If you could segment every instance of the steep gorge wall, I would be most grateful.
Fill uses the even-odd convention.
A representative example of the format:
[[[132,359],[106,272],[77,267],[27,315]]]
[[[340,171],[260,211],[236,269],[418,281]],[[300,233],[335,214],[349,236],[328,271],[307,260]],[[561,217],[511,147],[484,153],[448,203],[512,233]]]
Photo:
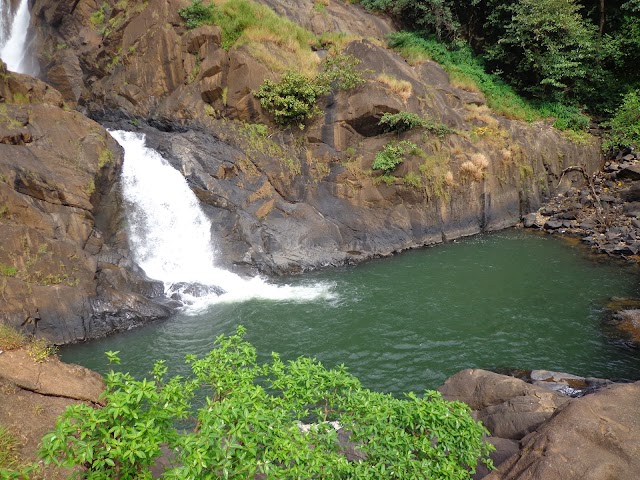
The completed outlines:
[[[169,309],[149,299],[162,294],[162,286],[151,282],[128,260],[126,242],[116,225],[121,221],[117,184],[122,158],[121,149],[100,125],[65,107],[61,95],[49,86],[28,76],[8,73],[1,63],[0,78],[0,224],[0,294],[1,299],[0,320],[58,343],[72,342],[100,336],[170,314]]]
[[[317,33],[340,32],[347,35],[345,52],[361,60],[368,81],[356,89],[338,93],[323,100],[324,116],[310,123],[304,131],[278,131],[252,94],[265,78],[279,77],[249,45],[222,50],[220,28],[207,26],[188,31],[177,11],[190,3],[186,0],[161,0],[113,2],[100,26],[91,17],[101,6],[94,0],[63,3],[37,0],[33,11],[42,36],[41,56],[48,81],[61,89],[66,100],[100,119],[126,119],[158,126],[163,132],[153,133],[154,141],[191,182],[214,220],[215,236],[228,264],[253,265],[266,272],[285,272],[358,261],[396,251],[514,225],[524,214],[538,207],[544,197],[554,192],[561,170],[576,163],[594,172],[601,164],[597,141],[575,144],[544,122],[528,124],[496,116],[487,108],[482,94],[452,87],[447,74],[433,61],[412,66],[397,54],[381,46],[383,36],[394,28],[388,21],[364,12],[361,8],[330,1],[323,12],[315,11],[313,2],[264,1],[273,8]],[[396,180],[385,184],[371,168],[374,156],[389,140],[408,139],[420,147],[425,155],[409,157],[395,172]],[[456,130],[440,137],[423,130],[402,134],[384,133],[378,122],[383,113],[415,112]],[[271,125],[267,136],[250,127],[256,122]],[[403,84],[403,92],[384,79],[385,75]],[[267,44],[277,58],[280,46]]]

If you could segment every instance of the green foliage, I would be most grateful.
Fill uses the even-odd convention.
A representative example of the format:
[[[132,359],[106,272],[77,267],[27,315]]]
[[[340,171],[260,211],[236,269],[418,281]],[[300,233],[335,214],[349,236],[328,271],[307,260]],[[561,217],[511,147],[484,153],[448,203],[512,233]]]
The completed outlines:
[[[303,129],[305,121],[322,113],[316,104],[318,97],[329,92],[328,86],[319,84],[301,73],[290,71],[284,74],[279,82],[276,82],[266,79],[255,94],[263,108],[273,115],[275,122],[281,125],[286,125],[297,123]]]
[[[400,133],[411,130],[413,128],[425,126],[426,122],[423,118],[416,114],[411,112],[404,111],[394,114],[384,113],[377,125],[385,127],[385,132],[394,131]]]
[[[495,112],[508,118],[528,121],[532,121],[547,117],[553,117],[555,121],[554,126],[559,129],[585,130],[589,123],[589,118],[576,107],[564,105],[558,102],[531,102],[516,93],[514,89],[498,77],[487,72],[483,63],[472,51],[469,46],[459,43],[449,46],[434,39],[424,38],[415,33],[407,32],[398,32],[388,35],[389,46],[397,50],[402,54],[409,57],[421,56],[432,59],[442,65],[451,77],[453,82],[457,80],[474,85],[485,95],[488,106]]]
[[[386,12],[401,20],[404,25],[413,28],[424,29],[434,33],[438,39],[453,39],[458,35],[461,27],[454,10],[455,3],[450,0],[358,0],[368,10],[379,12]],[[477,2],[472,0],[472,4]]]
[[[4,276],[13,277],[17,274],[17,268],[13,266],[6,265],[1,262],[0,263],[0,275]]]
[[[316,77],[316,82],[336,90],[345,90],[355,88],[367,82],[363,77],[363,73],[355,68],[362,62],[354,56],[338,53],[333,53],[326,56],[321,65],[321,73]]]
[[[346,89],[353,88],[365,82],[361,72],[354,68],[361,62],[353,56],[340,54],[333,54],[326,57],[321,67],[321,72],[314,78],[310,78],[299,72],[289,71],[284,74],[278,83],[267,79],[254,94],[260,101],[261,106],[271,114],[279,125],[285,126],[297,123],[303,129],[305,121],[321,114],[321,111],[316,104],[318,98],[329,93],[334,89]]]
[[[394,131],[398,133],[405,132],[418,127],[423,128],[436,135],[442,137],[449,133],[453,133],[451,129],[445,125],[434,122],[430,119],[424,118],[414,113],[403,111],[395,114],[387,113],[383,114],[383,115],[378,123],[378,125],[385,127],[385,132]]]
[[[397,142],[393,141],[386,144],[381,151],[376,154],[372,167],[375,170],[382,170],[385,174],[389,174],[391,172],[400,164],[404,161],[406,155],[416,152],[418,148],[416,144],[408,141],[403,141]]]
[[[179,10],[179,15],[185,22],[188,29],[193,29],[206,24],[210,24],[214,23],[215,15],[215,6],[207,3],[203,3],[203,0],[192,0],[192,4]]]
[[[640,90],[636,90],[628,93],[623,99],[621,104],[610,121],[604,125],[609,128],[603,143],[603,149],[608,152],[628,147],[640,148]]]
[[[90,20],[91,24],[95,27],[99,27],[105,23],[106,15],[109,10],[109,6],[107,2],[103,2],[97,11],[93,12],[90,16]]]
[[[504,30],[498,42],[486,48],[486,57],[497,64],[505,76],[517,87],[536,96],[546,98],[560,98],[573,88],[576,82],[586,76],[595,50],[595,28],[587,24],[579,13],[581,6],[573,0],[520,0],[505,7],[511,16],[508,23],[504,25],[502,16],[496,20]]]
[[[315,360],[304,357],[285,363],[275,352],[269,363],[258,364],[256,349],[243,339],[244,331],[240,326],[235,335],[217,337],[214,349],[203,357],[186,356],[194,376],[189,379],[175,377],[165,381],[167,369],[161,361],[155,364],[152,381],[134,379],[130,375],[111,371],[106,378],[105,408],[97,409],[84,405],[72,405],[57,423],[56,429],[43,439],[41,453],[45,461],[63,465],[80,465],[86,468],[85,476],[92,479],[151,478],[149,467],[160,454],[160,445],[166,445],[175,455],[163,478],[182,479],[252,478],[259,477],[296,479],[327,478],[392,479],[421,478],[469,479],[479,459],[485,460],[492,447],[481,440],[486,430],[471,417],[469,407],[459,402],[445,402],[437,392],[427,391],[422,398],[410,393],[403,400],[367,390],[342,366],[329,370]],[[197,416],[196,428],[192,430],[177,429],[175,421],[193,414]],[[208,394],[205,402],[195,413],[193,399],[198,387]],[[346,438],[357,456],[348,461],[339,437]],[[117,363],[117,352],[108,352],[109,358]]]

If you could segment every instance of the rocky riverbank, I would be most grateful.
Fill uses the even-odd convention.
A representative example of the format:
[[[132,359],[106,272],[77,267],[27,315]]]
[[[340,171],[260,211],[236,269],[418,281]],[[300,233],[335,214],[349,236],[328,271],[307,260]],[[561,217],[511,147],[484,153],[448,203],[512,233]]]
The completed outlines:
[[[640,424],[637,413],[637,405],[640,398],[640,382],[628,384],[616,384],[600,379],[588,379],[555,372],[531,371],[532,384],[516,378],[482,370],[464,370],[449,378],[440,389],[445,399],[463,401],[472,408],[475,417],[483,422],[492,435],[487,439],[497,448],[492,457],[498,469],[490,473],[482,466],[474,478],[492,480],[594,480],[635,478],[640,468]],[[593,392],[576,399],[562,392],[571,392],[575,386],[589,384]]]
[[[637,152],[622,154],[615,160],[607,161],[601,171],[585,176],[581,186],[572,186],[559,193],[536,212],[526,215],[523,220],[524,227],[543,230],[549,233],[579,237],[585,245],[589,246],[596,252],[638,262],[640,249],[640,163]]]

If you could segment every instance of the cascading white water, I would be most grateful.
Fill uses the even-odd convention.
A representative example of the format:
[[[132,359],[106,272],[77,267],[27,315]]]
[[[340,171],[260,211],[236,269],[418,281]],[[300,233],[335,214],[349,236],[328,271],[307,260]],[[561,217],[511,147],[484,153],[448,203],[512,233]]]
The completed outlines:
[[[126,153],[122,173],[123,195],[127,205],[127,216],[131,249],[137,262],[150,277],[164,282],[166,295],[170,296],[177,293],[187,305],[187,312],[196,312],[210,304],[225,301],[240,301],[254,298],[303,301],[333,297],[330,285],[318,284],[307,287],[296,287],[270,284],[260,277],[246,279],[214,265],[215,253],[211,243],[211,223],[202,211],[198,201],[180,172],[172,167],[158,152],[145,146],[145,134],[122,131],[110,131],[111,135],[122,145]],[[196,284],[223,289],[224,293],[219,295],[213,292],[196,298],[184,292],[184,284]]]
[[[25,73],[33,75],[37,74],[37,68],[28,51],[28,34],[30,22],[30,14],[28,6],[28,0],[21,0],[16,11],[11,15],[9,0],[0,0],[2,4],[0,12],[0,58],[6,63],[9,70],[20,73]]]

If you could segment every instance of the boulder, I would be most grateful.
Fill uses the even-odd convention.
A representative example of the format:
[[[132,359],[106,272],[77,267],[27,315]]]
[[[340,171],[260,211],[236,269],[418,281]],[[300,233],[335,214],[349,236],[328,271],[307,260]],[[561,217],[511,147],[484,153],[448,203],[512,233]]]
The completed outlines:
[[[627,166],[623,168],[617,172],[616,177],[622,179],[629,179],[635,181],[640,180],[640,165],[635,164],[633,165]]]
[[[46,396],[60,397],[100,404],[102,403],[101,395],[105,387],[102,377],[97,373],[80,366],[61,362],[57,357],[52,356],[41,362],[34,361],[25,349],[18,349],[0,353],[0,378],[10,382],[22,389]]]
[[[638,413],[638,403],[640,399],[640,381],[632,384],[618,384],[600,390],[594,394],[573,400],[537,431],[523,440],[520,451],[508,459],[495,471],[486,476],[485,480],[600,480],[637,478],[640,467],[640,423]]]
[[[569,397],[542,387],[529,384],[517,378],[477,369],[467,369],[451,377],[438,389],[446,400],[458,400],[468,404],[472,409],[477,419],[482,421],[493,436],[515,440],[519,440],[535,430],[546,421],[561,407],[569,401]]]
[[[538,219],[538,217],[535,213],[531,213],[526,215],[525,215],[523,219],[523,223],[524,227],[529,228],[538,228],[540,227]]]

